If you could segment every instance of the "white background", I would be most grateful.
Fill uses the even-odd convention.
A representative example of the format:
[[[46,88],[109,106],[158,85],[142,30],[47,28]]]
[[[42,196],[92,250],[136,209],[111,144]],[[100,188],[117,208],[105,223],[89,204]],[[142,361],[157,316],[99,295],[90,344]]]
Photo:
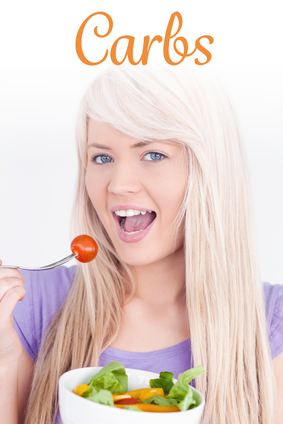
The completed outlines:
[[[82,94],[92,79],[105,65],[87,66],[78,59],[75,49],[75,37],[82,22],[92,13],[102,11],[109,13],[115,25],[109,38],[95,39],[92,30],[99,23],[102,32],[105,21],[89,21],[84,38],[84,48],[88,59],[95,60],[101,57],[106,48],[110,49],[114,40],[127,33],[136,37],[136,54],[138,58],[144,36],[164,35],[170,15],[177,10],[183,15],[183,26],[179,35],[184,36],[192,47],[200,35],[211,35],[215,42],[208,48],[212,54],[212,61],[205,66],[210,67],[224,83],[236,106],[244,135],[252,174],[261,265],[262,280],[283,285],[282,253],[283,249],[283,205],[282,194],[283,172],[283,64],[282,51],[283,39],[280,0],[260,1],[240,0],[236,2],[220,0],[150,1],[61,1],[14,1],[6,2],[2,0],[0,13],[1,67],[1,80],[0,188],[0,256],[5,264],[44,265],[70,254],[69,224],[77,165],[75,143],[75,125],[77,110]],[[157,43],[151,51],[153,56],[162,58],[162,45]],[[194,57],[188,57],[186,61],[193,61]]]

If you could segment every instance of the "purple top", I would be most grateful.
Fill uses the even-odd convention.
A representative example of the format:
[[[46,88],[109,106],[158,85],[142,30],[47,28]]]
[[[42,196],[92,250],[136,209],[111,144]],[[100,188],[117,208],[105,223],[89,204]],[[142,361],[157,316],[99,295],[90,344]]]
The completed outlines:
[[[67,297],[74,278],[76,267],[60,267],[46,271],[20,271],[25,278],[26,298],[17,304],[14,311],[14,326],[25,350],[32,359],[36,361],[41,341],[52,319]],[[191,356],[190,340],[186,340],[180,344],[156,351],[141,353],[123,351],[111,348],[107,348],[101,355],[99,359],[99,366],[103,366],[114,360],[122,363],[127,368],[139,369],[159,373],[166,370],[173,372],[175,378],[182,372],[192,367]],[[273,359],[283,351],[283,286],[264,283],[264,290],[269,339]],[[55,424],[59,424],[61,420],[58,412]]]

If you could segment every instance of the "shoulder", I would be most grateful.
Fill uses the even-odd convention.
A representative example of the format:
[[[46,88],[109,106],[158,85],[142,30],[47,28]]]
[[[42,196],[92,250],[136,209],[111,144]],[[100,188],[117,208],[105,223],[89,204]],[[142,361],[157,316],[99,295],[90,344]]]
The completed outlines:
[[[76,266],[68,268],[66,267],[59,267],[51,270],[39,271],[20,271],[25,279],[25,283],[26,295],[23,301],[18,302],[14,310],[14,326],[26,351],[33,360],[36,360],[37,353],[42,339],[53,318],[65,301],[68,295],[75,276]]]
[[[273,285],[269,283],[264,283],[263,286],[265,301],[268,332],[270,344],[272,359],[279,355],[283,350],[283,285]]]

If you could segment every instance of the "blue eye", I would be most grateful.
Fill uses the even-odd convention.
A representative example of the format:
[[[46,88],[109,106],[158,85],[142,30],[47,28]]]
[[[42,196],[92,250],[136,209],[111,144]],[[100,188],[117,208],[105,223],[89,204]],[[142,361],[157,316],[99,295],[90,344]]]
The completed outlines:
[[[93,162],[98,164],[102,164],[112,162],[112,158],[110,156],[104,155],[96,155],[98,156],[94,156],[92,159]]]
[[[151,153],[147,153],[144,157],[145,159],[148,155],[150,158],[151,159],[146,159],[144,160],[153,161],[159,161],[163,159],[164,157],[165,159],[165,155],[155,152],[149,152]]]

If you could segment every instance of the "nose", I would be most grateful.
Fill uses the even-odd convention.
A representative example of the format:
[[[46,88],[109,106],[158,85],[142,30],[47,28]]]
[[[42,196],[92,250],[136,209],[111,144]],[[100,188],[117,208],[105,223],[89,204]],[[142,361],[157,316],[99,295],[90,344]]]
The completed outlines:
[[[123,164],[116,165],[111,176],[111,179],[108,186],[108,192],[118,195],[121,195],[140,192],[142,188],[141,179],[138,174],[138,171],[136,166],[124,162]]]

